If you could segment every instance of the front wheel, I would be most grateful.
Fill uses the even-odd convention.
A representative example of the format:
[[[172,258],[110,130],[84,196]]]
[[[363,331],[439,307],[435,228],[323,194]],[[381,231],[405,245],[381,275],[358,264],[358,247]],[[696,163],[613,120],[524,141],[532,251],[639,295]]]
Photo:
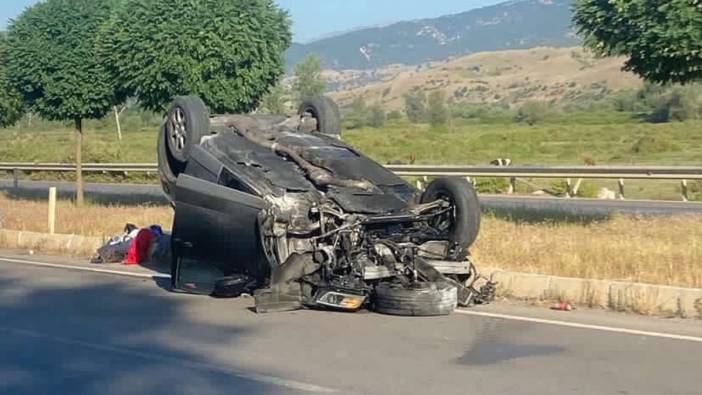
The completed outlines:
[[[464,260],[468,255],[468,250],[478,238],[481,220],[480,205],[477,194],[472,184],[463,178],[455,177],[447,177],[434,179],[428,186],[421,198],[421,203],[429,203],[439,200],[446,200],[449,204],[449,209],[443,214],[437,216],[432,222],[432,226],[439,231],[447,234],[449,239],[454,245],[450,254],[449,258],[456,260]]]

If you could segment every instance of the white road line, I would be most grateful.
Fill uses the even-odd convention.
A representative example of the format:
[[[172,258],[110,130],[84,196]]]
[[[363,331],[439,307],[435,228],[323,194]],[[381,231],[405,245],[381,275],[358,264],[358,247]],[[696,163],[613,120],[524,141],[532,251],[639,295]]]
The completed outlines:
[[[466,315],[507,320],[518,321],[558,326],[582,329],[602,331],[616,333],[678,340],[702,343],[702,337],[689,336],[666,333],[646,331],[632,329],[604,326],[578,323],[572,322],[544,319],[503,314],[474,311],[464,310],[458,309],[455,313]]]
[[[4,327],[0,325],[0,331],[8,332],[17,336],[29,337],[35,339],[54,342],[70,346],[75,346],[87,348],[96,351],[107,352],[124,356],[137,358],[184,367],[190,369],[197,369],[226,374],[238,378],[277,386],[292,389],[316,393],[336,393],[338,390],[317,385],[260,374],[241,372],[227,367],[206,363],[193,361],[181,358],[150,352],[144,352],[122,347],[118,347],[64,338],[23,329]]]
[[[466,315],[526,322],[582,329],[595,330],[616,333],[644,336],[686,341],[702,343],[702,337],[679,335],[674,334],[631,329],[587,324],[571,322],[502,314],[458,309],[455,313]],[[0,256],[0,261],[4,261],[42,267],[55,268],[115,275],[136,278],[145,278],[149,279],[158,278],[170,279],[170,275],[157,273],[155,274],[133,273],[123,271],[58,264],[11,258],[7,258]]]
[[[26,260],[22,259],[8,258],[0,256],[0,261],[4,261],[12,263],[24,264],[41,267],[55,268],[89,272],[116,275],[127,277],[151,279],[156,278],[170,279],[172,277],[167,274],[155,273],[151,274],[145,273],[137,273],[117,270],[113,270],[98,268],[75,266],[77,265],[69,265]]]

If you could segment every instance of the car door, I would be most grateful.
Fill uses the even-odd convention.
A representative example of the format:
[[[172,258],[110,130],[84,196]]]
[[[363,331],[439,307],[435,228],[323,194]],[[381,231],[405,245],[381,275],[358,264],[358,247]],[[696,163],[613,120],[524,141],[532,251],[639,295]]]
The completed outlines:
[[[175,217],[173,231],[173,256],[172,279],[174,289],[193,293],[210,294],[217,279],[234,274],[244,274],[262,280],[267,274],[268,264],[264,256],[260,242],[258,222],[259,214],[267,205],[260,197],[187,174],[182,174],[178,177],[176,188]]]

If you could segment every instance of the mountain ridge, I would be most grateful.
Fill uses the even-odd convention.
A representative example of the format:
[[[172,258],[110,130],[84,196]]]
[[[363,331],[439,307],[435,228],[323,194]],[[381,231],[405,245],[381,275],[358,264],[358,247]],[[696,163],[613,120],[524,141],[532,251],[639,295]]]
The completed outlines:
[[[572,27],[571,0],[513,0],[495,5],[438,17],[398,22],[387,25],[357,29],[349,32],[303,44],[295,42],[285,54],[289,69],[310,54],[315,54],[321,58],[325,68],[340,70],[347,69],[373,69],[395,64],[417,65],[480,52],[515,49],[524,49],[542,46],[559,47],[572,47],[580,43]]]

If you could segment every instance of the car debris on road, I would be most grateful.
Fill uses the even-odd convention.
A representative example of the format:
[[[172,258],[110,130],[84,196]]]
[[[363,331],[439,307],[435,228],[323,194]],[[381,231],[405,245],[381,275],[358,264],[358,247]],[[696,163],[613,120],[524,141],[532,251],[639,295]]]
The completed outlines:
[[[296,117],[261,115],[209,115],[206,105],[197,96],[177,97],[161,127],[158,142],[159,172],[163,189],[174,208],[172,276],[172,289],[184,292],[225,297],[253,293],[257,312],[285,311],[304,307],[354,311],[367,307],[386,314],[425,316],[450,314],[456,307],[493,301],[496,284],[488,279],[481,288],[474,286],[479,277],[468,250],[480,232],[480,207],[473,185],[463,178],[437,178],[422,192],[340,140],[340,120],[338,106],[325,96],[305,100]]]

